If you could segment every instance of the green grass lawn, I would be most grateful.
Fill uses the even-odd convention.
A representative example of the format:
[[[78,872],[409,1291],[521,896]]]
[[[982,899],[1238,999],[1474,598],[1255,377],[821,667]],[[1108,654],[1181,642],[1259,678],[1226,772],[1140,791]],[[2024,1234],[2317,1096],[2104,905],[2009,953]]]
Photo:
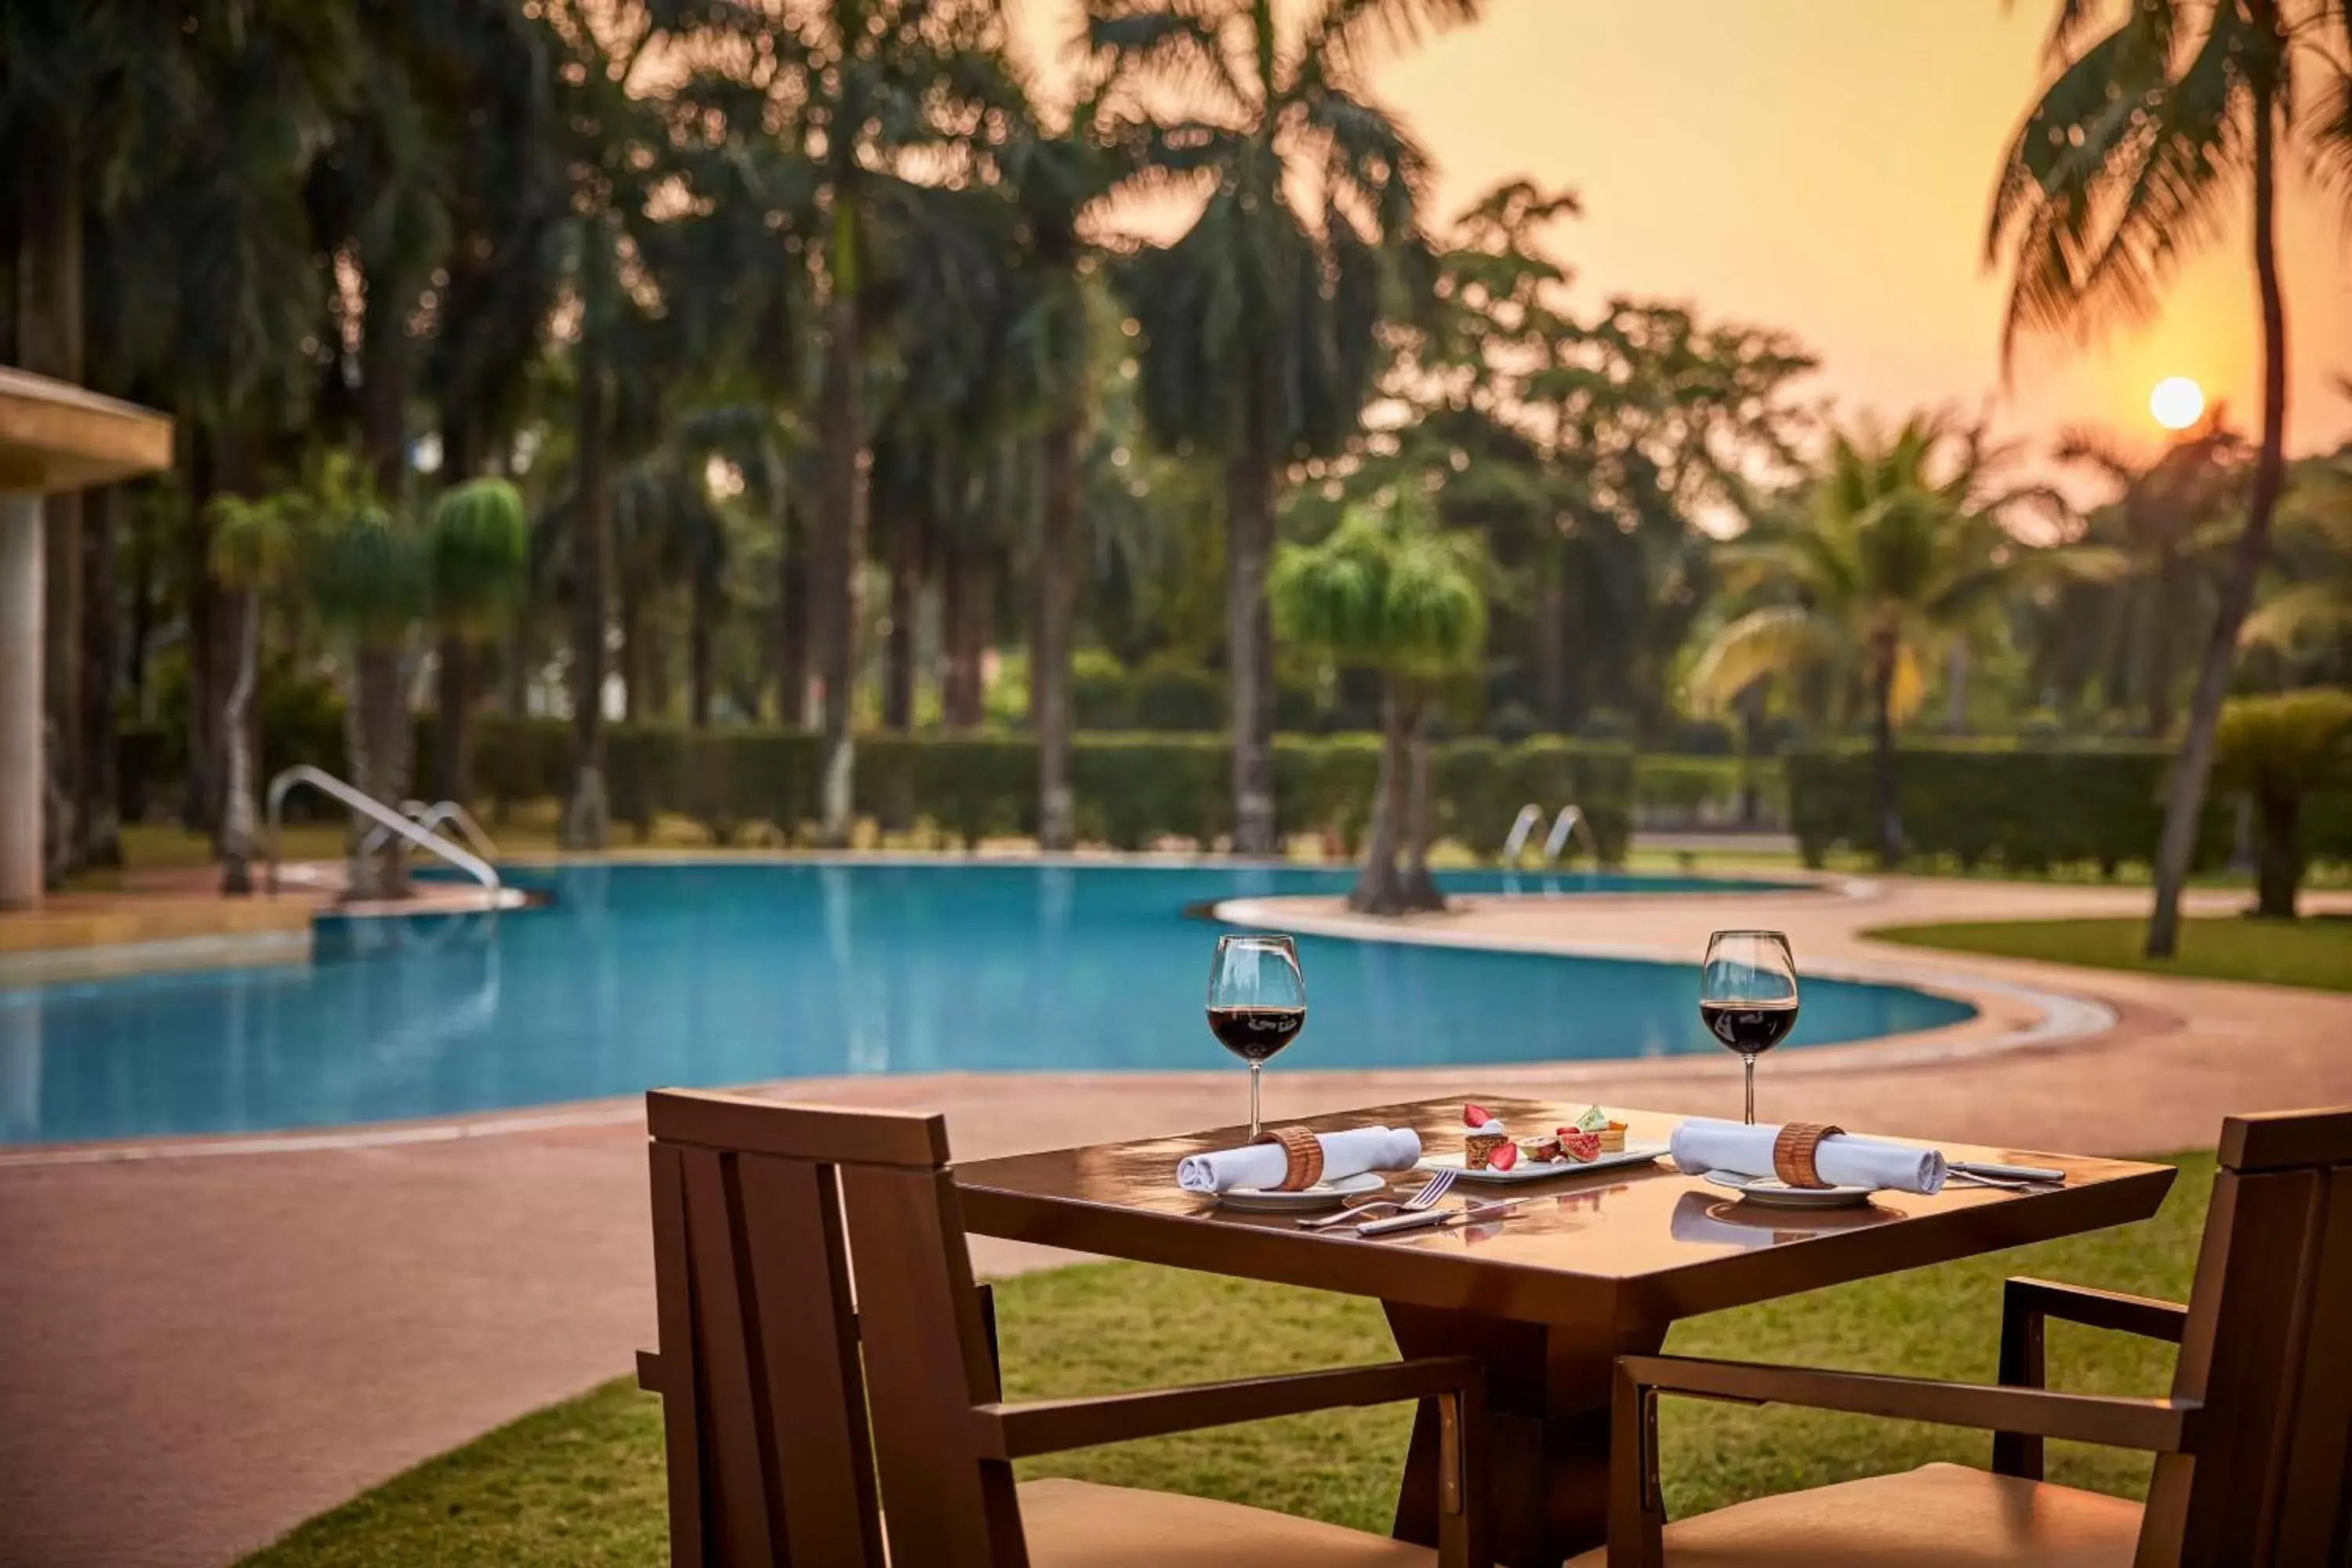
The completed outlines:
[[[2150,961],[2140,952],[2147,927],[2143,919],[1958,923],[1899,926],[1866,932],[1871,936],[1913,945],[2163,974],[2352,991],[2352,918],[2315,916],[2292,921],[2233,916],[2184,921],[2178,956],[2168,961]]]
[[[618,1382],[506,1426],[310,1522],[248,1562],[263,1568],[406,1568],[418,1564],[636,1565],[663,1560],[665,1522],[658,1403]],[[1067,1268],[1005,1282],[998,1299],[1008,1397],[1071,1395],[1387,1359],[1394,1353],[1374,1302],[1124,1263]],[[2024,1272],[2179,1300],[2185,1298],[2214,1169],[2210,1156],[2186,1157],[2169,1199],[2153,1221],[1694,1320],[1674,1331],[1669,1351],[1986,1381],[1994,1374],[2000,1279]],[[1024,1471],[1209,1494],[1384,1531],[1411,1415],[1402,1406],[1274,1422],[1082,1452],[1024,1465]],[[1664,1468],[1670,1506],[1678,1516],[1749,1497],[1942,1459],[1984,1465],[1990,1439],[1979,1434],[1801,1411],[1668,1401]],[[2050,1352],[2053,1385],[2081,1391],[2156,1395],[2168,1389],[2170,1347],[2053,1323]],[[2052,1479],[2131,1496],[2144,1492],[2149,1461],[2136,1454],[2052,1444]]]

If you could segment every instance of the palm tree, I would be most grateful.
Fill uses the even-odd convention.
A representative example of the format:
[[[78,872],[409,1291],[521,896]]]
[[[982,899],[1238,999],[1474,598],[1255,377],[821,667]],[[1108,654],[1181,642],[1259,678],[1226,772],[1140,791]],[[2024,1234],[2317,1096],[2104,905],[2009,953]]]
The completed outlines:
[[[2290,655],[2305,645],[2352,632],[2352,447],[2329,458],[2308,459],[2295,466],[2281,507],[2281,561],[2287,581],[2251,613],[2241,633],[2244,643]]]
[[[2117,17],[2092,0],[2062,0],[2049,36],[2050,79],[2011,143],[1996,184],[1985,248],[1989,262],[2008,258],[2013,280],[2003,336],[2005,360],[2022,330],[2082,331],[2153,312],[2161,285],[2185,255],[2222,231],[2226,205],[2248,200],[2263,357],[2262,433],[2240,536],[2197,681],[2182,747],[2171,776],[2146,952],[2168,958],[2177,950],[2179,897],[2194,850],[2219,721],[2242,629],[2259,582],[2283,476],[2287,396],[2287,323],[2275,242],[2281,142],[2298,140],[2315,167],[2352,170],[2352,71],[2340,58],[2352,20],[2345,0],[2133,0]],[[2319,95],[2290,90],[2298,76],[2320,86]]]
[[[230,592],[229,603],[238,621],[236,667],[222,713],[222,733],[233,739],[226,749],[223,806],[220,832],[221,892],[241,897],[252,891],[250,863],[256,850],[257,819],[252,748],[241,742],[257,686],[263,595],[284,585],[292,572],[299,510],[288,496],[275,495],[257,500],[225,494],[211,502],[210,565],[215,577]]]
[[[1870,429],[1833,432],[1824,468],[1782,509],[1761,508],[1746,532],[1717,549],[1718,561],[1733,591],[1766,595],[1768,600],[1721,627],[1700,651],[1688,680],[1693,696],[1705,705],[1727,704],[1765,676],[1813,672],[1827,677],[1832,690],[1849,702],[1858,692],[1868,714],[1874,745],[1879,858],[1889,868],[1900,861],[1902,840],[1895,770],[1895,729],[1920,702],[1931,658],[1955,639],[1968,637],[1987,610],[2034,574],[2103,569],[2106,558],[2080,551],[2029,548],[2003,526],[2009,509],[2044,492],[1996,488],[2003,453],[1937,418],[1916,416],[1890,436]]]
[[[2171,732],[2175,658],[2184,628],[2194,626],[2189,595],[2200,555],[2217,523],[2231,520],[2242,495],[2242,442],[2225,427],[2219,407],[2199,427],[2168,445],[2153,462],[2138,463],[2102,435],[2089,430],[2068,430],[2053,453],[2060,461],[2092,468],[2120,487],[2121,494],[2111,517],[2094,516],[2092,536],[2109,531],[2135,561],[2137,580],[2115,584],[2133,599],[2134,644],[2141,652],[2137,683],[2146,700],[2145,734],[2161,741]]]
[[[1378,329],[1402,299],[1427,299],[1431,270],[1420,220],[1429,162],[1414,138],[1364,89],[1364,65],[1378,42],[1411,43],[1430,28],[1476,19],[1480,0],[1319,0],[1297,26],[1283,26],[1267,0],[1094,0],[1087,26],[1094,50],[1129,61],[1142,77],[1182,92],[1187,110],[1160,125],[1147,160],[1167,178],[1207,188],[1206,201],[1189,230],[1171,246],[1143,248],[1126,267],[1125,291],[1141,331],[1146,420],[1163,447],[1199,449],[1223,465],[1226,509],[1227,633],[1236,851],[1265,854],[1276,847],[1271,750],[1273,670],[1265,589],[1278,486],[1293,461],[1341,449],[1357,430],[1381,361]],[[1300,183],[1311,183],[1323,205],[1310,216],[1297,205]]]
[[[1470,535],[1438,531],[1416,495],[1385,505],[1351,505],[1326,540],[1313,546],[1283,545],[1268,580],[1275,621],[1284,636],[1344,667],[1376,671],[1382,683],[1383,745],[1366,863],[1349,900],[1353,910],[1381,914],[1444,906],[1426,868],[1430,831],[1426,720],[1444,682],[1475,665],[1483,646],[1487,614],[1481,556]],[[1395,860],[1402,834],[1407,861],[1401,875]]]

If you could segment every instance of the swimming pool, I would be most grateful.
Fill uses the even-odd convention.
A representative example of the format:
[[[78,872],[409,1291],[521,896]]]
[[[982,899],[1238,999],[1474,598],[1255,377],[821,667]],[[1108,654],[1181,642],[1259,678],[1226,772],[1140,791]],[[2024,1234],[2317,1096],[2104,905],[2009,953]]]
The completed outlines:
[[[518,874],[553,892],[552,907],[503,916],[320,922],[317,962],[0,990],[0,1143],[268,1130],[443,1115],[638,1092],[659,1084],[717,1085],[804,1075],[1014,1069],[1113,1070],[1235,1068],[1207,1034],[1201,1010],[1213,929],[1186,912],[1216,899],[1343,890],[1346,872],[1270,868],[741,862],[583,867]],[[1696,1019],[1696,975],[1689,966],[1309,938],[1299,944],[1311,1001],[1307,1031],[1272,1068],[1370,1068],[1640,1057],[1716,1050]],[[1926,1029],[1970,1016],[1967,1004],[1906,988],[1809,979],[1796,1047]],[[1756,890],[1775,885],[1659,878],[1561,878],[1560,892]],[[1444,878],[1457,890],[1499,888],[1498,873]]]

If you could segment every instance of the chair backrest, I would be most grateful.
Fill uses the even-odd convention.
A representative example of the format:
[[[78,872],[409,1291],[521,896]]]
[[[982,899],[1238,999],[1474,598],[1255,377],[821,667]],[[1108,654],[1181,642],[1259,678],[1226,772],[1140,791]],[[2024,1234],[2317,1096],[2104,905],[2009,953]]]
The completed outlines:
[[[2194,1456],[2162,1456],[2152,1479],[2144,1544],[2157,1549],[2154,1560],[2189,1563],[2343,1565],[2352,1562],[2352,1109],[2231,1117],[2223,1125],[2216,1182],[2178,1363],[2174,1394],[2205,1405]]]
[[[940,1116],[813,1108],[711,1093],[657,1090],[647,1096],[660,1352],[646,1378],[663,1395],[674,1564],[881,1568],[886,1521],[891,1562],[972,1568],[1024,1568],[1010,1466],[980,1458],[967,1412],[1000,1396],[982,1300],[975,1291]]]

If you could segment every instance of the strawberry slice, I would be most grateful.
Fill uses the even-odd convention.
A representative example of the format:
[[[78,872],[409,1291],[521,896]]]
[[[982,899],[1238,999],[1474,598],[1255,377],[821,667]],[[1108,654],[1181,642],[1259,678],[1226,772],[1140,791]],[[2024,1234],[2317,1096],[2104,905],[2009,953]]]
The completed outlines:
[[[1559,1135],[1562,1151],[1572,1160],[1581,1163],[1596,1159],[1601,1154],[1601,1134],[1597,1132],[1583,1132],[1564,1129]]]
[[[1506,1142],[1497,1146],[1489,1153],[1487,1163],[1491,1169],[1507,1172],[1516,1164],[1519,1151],[1515,1143]]]
[[[1463,1114],[1464,1125],[1475,1129],[1495,1121],[1494,1115],[1485,1108],[1475,1103],[1465,1103]]]

